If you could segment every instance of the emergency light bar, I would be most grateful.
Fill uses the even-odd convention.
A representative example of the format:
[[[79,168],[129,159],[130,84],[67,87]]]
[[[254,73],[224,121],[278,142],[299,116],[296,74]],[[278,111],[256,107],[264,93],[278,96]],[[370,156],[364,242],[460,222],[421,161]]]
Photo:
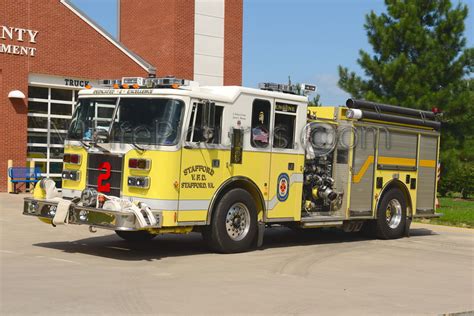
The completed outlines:
[[[196,82],[188,80],[176,78],[169,76],[171,77],[154,78],[132,77],[124,77],[120,80],[121,79],[111,79],[99,80],[99,86],[109,88],[120,89],[118,88],[127,89],[132,88],[136,89],[141,88],[146,88],[150,89],[155,88],[169,88],[190,87],[194,87],[198,85]]]
[[[259,89],[263,90],[272,91],[276,91],[293,94],[298,94],[298,88],[296,85],[280,84],[268,82],[269,83],[260,83],[259,85]]]
[[[270,83],[260,83],[259,85],[259,89],[264,90],[271,91],[275,91],[292,94],[298,94],[307,95],[311,93],[316,91],[316,89],[317,89],[315,85],[304,84],[298,85],[280,84],[274,83],[268,82]]]

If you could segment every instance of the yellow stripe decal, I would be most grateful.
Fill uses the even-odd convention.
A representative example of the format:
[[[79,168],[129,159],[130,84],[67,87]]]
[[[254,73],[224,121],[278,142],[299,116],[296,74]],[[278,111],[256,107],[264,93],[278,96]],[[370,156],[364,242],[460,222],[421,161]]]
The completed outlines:
[[[390,157],[380,156],[378,159],[378,163],[382,164],[403,166],[414,167],[416,166],[416,159],[406,158]],[[374,161],[374,155],[369,155],[357,174],[353,176],[353,183],[359,183],[367,171],[367,170]],[[419,160],[419,167],[425,167],[434,168],[436,164],[436,160]]]
[[[392,157],[388,157],[380,156],[378,159],[378,163],[380,164],[393,165],[404,166],[411,167],[415,167],[416,165],[416,159],[404,158]]]
[[[369,155],[366,160],[357,174],[353,176],[353,182],[355,183],[359,183],[369,167],[374,161],[374,157],[373,155]]]
[[[419,165],[421,167],[425,167],[434,168],[436,164],[436,161],[434,160],[420,160]]]

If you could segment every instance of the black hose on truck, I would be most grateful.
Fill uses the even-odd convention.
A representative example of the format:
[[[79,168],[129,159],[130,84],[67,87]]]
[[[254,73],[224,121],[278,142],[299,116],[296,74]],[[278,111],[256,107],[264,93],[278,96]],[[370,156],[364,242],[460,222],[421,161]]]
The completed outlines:
[[[407,124],[427,127],[439,130],[441,126],[440,122],[436,120],[436,116],[433,112],[414,109],[378,103],[363,100],[347,99],[346,104],[347,108],[360,109],[362,112],[362,119],[381,120],[389,122]]]

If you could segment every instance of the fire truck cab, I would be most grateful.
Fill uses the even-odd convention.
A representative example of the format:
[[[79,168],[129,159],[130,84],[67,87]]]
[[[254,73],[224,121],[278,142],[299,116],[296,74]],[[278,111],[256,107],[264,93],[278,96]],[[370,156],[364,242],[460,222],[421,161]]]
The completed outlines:
[[[78,103],[66,138],[61,193],[51,179],[44,179],[35,187],[33,198],[25,198],[23,213],[53,225],[76,224],[113,230],[125,240],[143,241],[164,233],[186,233],[199,230],[212,248],[219,252],[242,252],[262,242],[265,227],[277,224],[303,228],[324,227],[340,227],[347,231],[357,231],[364,227],[382,238],[397,238],[405,235],[412,217],[435,217],[436,173],[439,143],[439,125],[433,113],[349,99],[346,107],[309,107],[305,91],[314,91],[316,87],[309,85],[296,86],[267,83],[256,89],[234,86],[200,86],[194,82],[173,78],[124,78],[120,81],[106,80],[103,87],[80,90]]]

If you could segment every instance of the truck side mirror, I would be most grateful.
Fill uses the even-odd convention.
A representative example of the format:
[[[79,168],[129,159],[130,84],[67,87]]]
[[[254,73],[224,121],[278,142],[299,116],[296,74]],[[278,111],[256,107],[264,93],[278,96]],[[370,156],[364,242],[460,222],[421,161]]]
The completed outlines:
[[[204,139],[207,141],[211,140],[214,136],[215,124],[215,103],[210,101],[205,101],[202,105],[203,109],[202,114],[203,115],[201,128]]]

